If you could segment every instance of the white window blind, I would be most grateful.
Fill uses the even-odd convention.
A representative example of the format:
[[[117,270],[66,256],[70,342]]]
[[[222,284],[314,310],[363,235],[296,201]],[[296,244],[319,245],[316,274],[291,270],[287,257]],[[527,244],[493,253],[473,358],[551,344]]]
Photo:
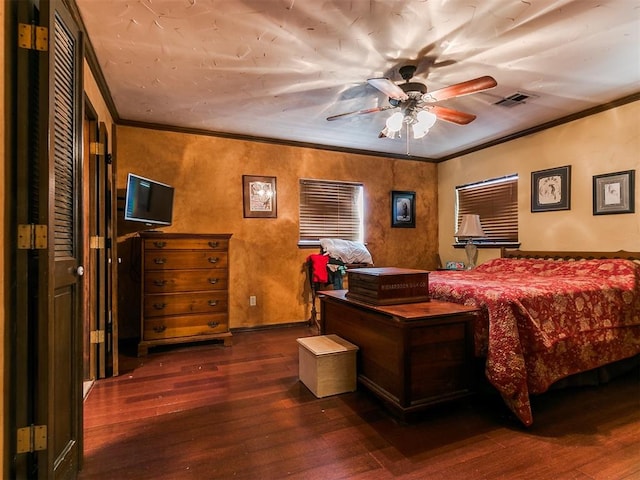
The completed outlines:
[[[363,185],[359,183],[328,181],[322,180],[300,179],[299,245],[319,245],[319,238],[338,238],[363,242]]]
[[[460,225],[462,214],[478,214],[486,238],[474,239],[474,243],[481,244],[512,244],[518,242],[518,200],[517,196],[518,184],[518,175],[511,175],[503,177],[456,187],[456,228]]]

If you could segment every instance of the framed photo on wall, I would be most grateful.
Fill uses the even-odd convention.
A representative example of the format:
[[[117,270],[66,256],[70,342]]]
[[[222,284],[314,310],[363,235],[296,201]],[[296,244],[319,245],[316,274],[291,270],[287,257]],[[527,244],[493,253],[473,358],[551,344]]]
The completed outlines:
[[[243,175],[243,205],[245,218],[277,218],[277,200],[276,177],[266,176]]]
[[[570,210],[571,188],[571,165],[533,172],[531,173],[531,212],[538,212],[564,210]]]
[[[631,213],[635,213],[635,170],[624,171],[593,176],[593,215]]]
[[[391,227],[408,228],[415,228],[415,196],[415,192],[409,191],[391,191]]]

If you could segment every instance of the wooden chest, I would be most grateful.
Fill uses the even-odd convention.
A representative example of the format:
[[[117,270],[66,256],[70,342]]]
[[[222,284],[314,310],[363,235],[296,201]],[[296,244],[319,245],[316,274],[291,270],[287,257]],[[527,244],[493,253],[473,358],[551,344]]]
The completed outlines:
[[[167,234],[152,232],[142,232],[141,237],[142,279],[142,301],[140,334],[141,338],[138,348],[138,356],[146,355],[149,347],[160,345],[217,339],[223,340],[225,345],[232,344],[228,324],[228,255],[230,234]]]
[[[471,395],[475,390],[474,357],[474,322],[478,311],[476,307],[440,301],[436,299],[427,302],[380,306],[368,304],[346,298],[344,290],[322,292],[321,322],[323,335],[335,335],[358,346],[357,377],[359,384],[369,389],[385,403],[393,413],[408,421],[414,414],[437,404]]]
[[[412,303],[429,301],[428,284],[429,271],[391,267],[381,268],[361,268],[348,270],[348,290],[347,297],[367,303],[378,305],[386,305]]]

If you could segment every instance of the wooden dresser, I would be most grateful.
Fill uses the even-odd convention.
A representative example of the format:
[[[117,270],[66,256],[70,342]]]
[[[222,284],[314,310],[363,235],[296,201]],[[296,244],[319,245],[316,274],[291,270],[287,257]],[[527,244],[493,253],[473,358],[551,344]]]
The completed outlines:
[[[138,356],[147,355],[149,347],[172,344],[218,339],[223,340],[225,346],[231,346],[228,317],[228,259],[230,234],[186,234],[150,232],[142,232],[141,236],[141,308],[140,341],[138,347]]]

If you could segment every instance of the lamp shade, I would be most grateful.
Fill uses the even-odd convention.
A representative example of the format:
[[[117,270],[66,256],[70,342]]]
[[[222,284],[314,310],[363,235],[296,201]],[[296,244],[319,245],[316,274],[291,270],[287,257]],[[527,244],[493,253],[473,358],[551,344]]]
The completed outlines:
[[[437,116],[431,112],[422,110],[417,113],[417,120],[419,125],[420,123],[421,128],[428,131],[435,123],[437,119]]]
[[[400,112],[396,112],[387,119],[386,123],[386,127],[391,131],[397,131],[401,130],[403,123],[404,119],[404,115]]]
[[[462,216],[460,227],[454,236],[461,238],[473,238],[484,237],[485,235],[481,225],[479,215],[475,214],[466,214]]]

